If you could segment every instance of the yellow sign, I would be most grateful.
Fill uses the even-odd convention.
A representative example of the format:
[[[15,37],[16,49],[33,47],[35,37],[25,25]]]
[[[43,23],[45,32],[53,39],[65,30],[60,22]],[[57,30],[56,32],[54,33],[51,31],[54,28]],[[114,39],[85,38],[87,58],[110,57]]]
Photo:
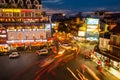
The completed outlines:
[[[108,28],[110,26],[107,24],[105,24],[105,28],[104,31],[107,32],[108,32]]]
[[[20,12],[21,12],[21,9],[2,9],[2,12],[17,12],[15,13]]]

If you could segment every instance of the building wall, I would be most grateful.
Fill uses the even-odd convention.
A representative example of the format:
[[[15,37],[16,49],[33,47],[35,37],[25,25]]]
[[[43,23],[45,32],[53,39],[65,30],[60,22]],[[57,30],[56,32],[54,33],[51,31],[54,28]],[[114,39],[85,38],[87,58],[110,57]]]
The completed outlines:
[[[110,48],[110,53],[114,56],[118,58],[120,58],[120,35],[115,34],[117,35],[113,34],[112,34],[110,38],[110,45],[111,43]]]

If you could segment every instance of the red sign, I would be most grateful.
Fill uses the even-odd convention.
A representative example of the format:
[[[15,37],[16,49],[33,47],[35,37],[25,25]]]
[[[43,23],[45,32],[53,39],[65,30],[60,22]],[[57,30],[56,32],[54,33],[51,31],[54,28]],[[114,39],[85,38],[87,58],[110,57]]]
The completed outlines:
[[[21,12],[32,12],[32,10],[21,10]]]

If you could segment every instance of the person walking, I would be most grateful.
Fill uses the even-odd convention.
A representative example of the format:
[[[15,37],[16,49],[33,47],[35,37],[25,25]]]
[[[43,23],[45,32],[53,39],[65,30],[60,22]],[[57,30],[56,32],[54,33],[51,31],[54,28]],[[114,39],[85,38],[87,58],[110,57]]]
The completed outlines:
[[[81,64],[82,74],[84,74],[86,68],[84,64]]]
[[[99,67],[100,68],[102,64],[100,60],[98,60],[97,64],[97,68],[99,71]]]

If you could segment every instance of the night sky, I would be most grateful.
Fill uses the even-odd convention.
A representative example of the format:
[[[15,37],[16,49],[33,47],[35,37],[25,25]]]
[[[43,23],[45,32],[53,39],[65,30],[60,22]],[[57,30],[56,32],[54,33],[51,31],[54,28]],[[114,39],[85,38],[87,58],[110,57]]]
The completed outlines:
[[[43,8],[43,10],[57,12],[74,13],[72,14],[79,12],[89,12],[99,10],[114,11],[112,12],[116,11],[120,11],[120,0],[41,0]]]

